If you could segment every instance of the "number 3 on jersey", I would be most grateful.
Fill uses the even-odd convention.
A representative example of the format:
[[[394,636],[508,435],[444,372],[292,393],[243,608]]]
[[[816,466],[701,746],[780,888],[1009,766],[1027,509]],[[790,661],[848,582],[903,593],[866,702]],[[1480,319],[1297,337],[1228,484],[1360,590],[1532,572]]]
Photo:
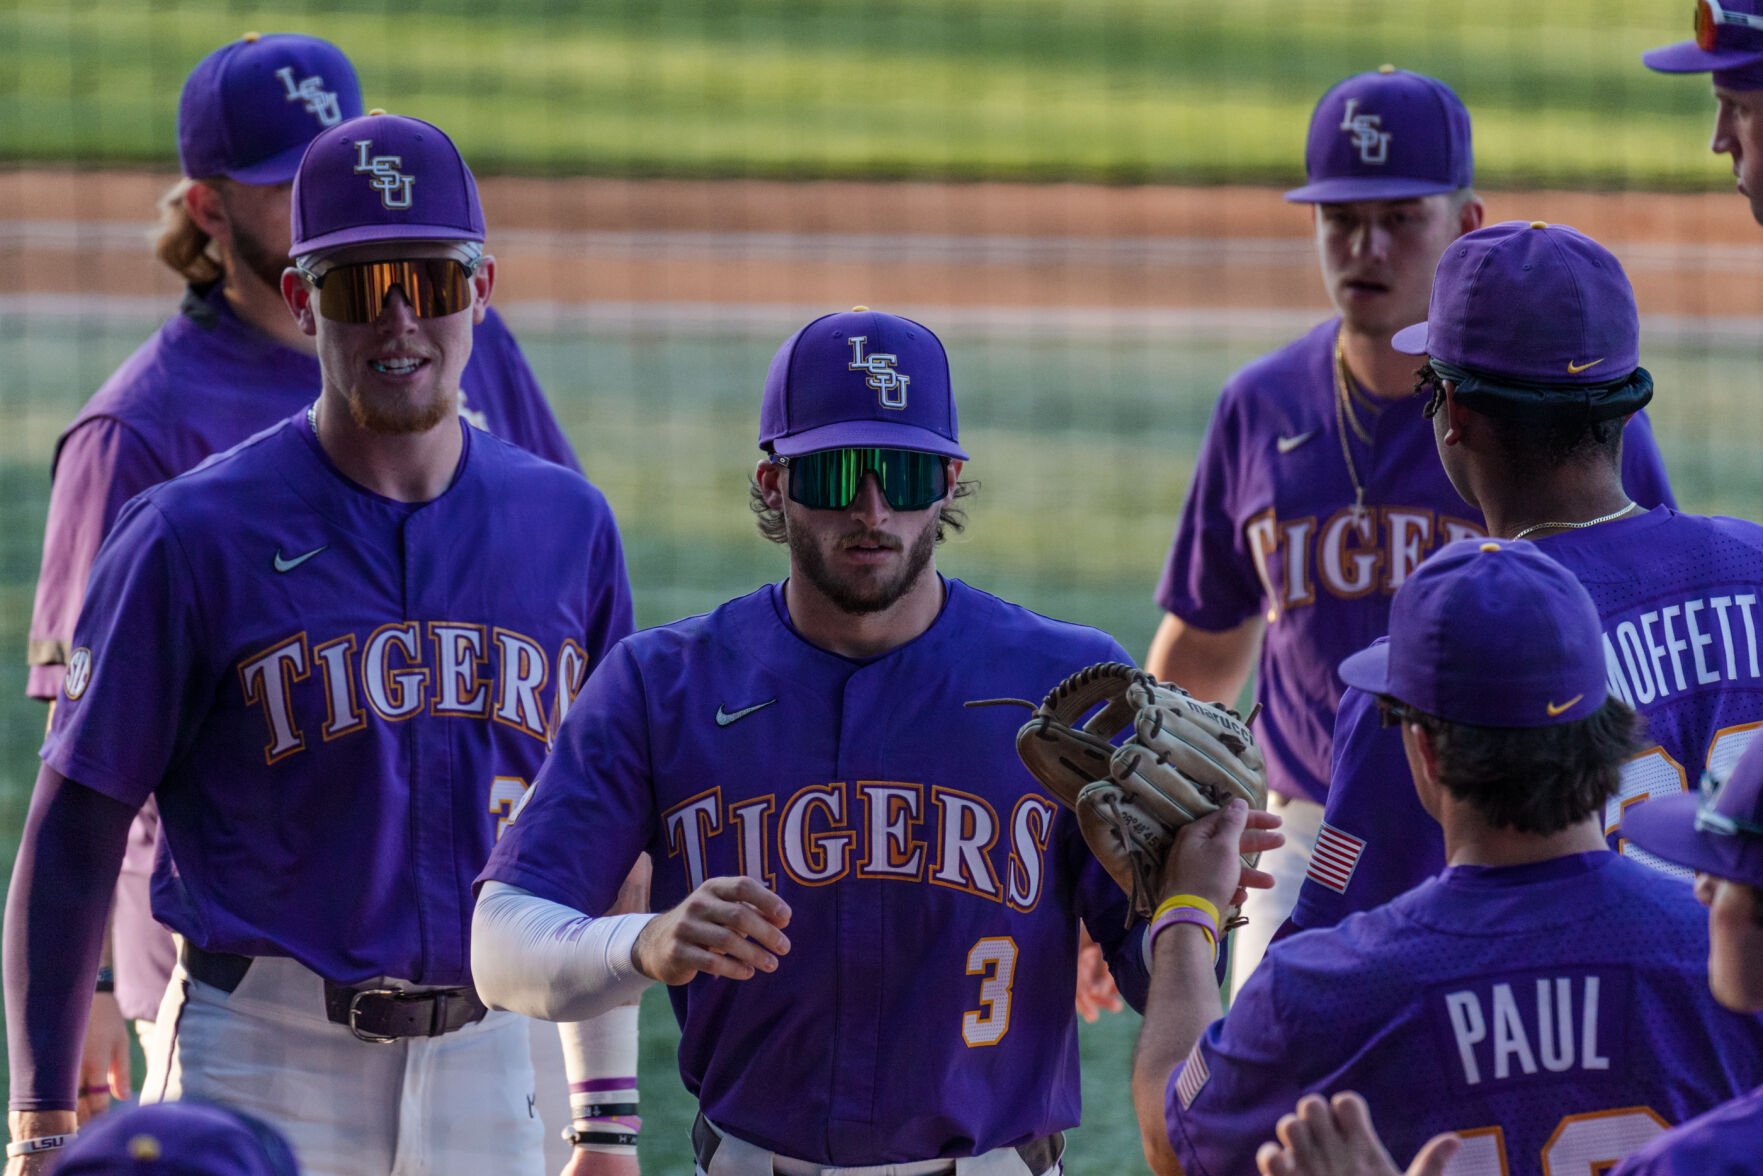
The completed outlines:
[[[981,1008],[965,1012],[962,1019],[962,1035],[967,1047],[995,1046],[1009,1030],[1012,989],[1018,949],[1011,936],[984,937],[976,942],[966,958],[966,974],[981,976],[979,993]]]
[[[1662,747],[1655,746],[1629,759],[1622,767],[1618,793],[1606,803],[1605,836],[1616,833],[1628,808],[1651,798],[1678,795],[1696,786],[1687,773]],[[1763,724],[1746,723],[1717,731],[1710,743],[1706,759],[1707,770],[1724,779]],[[1667,862],[1619,838],[1616,847],[1624,856],[1673,876],[1689,878],[1693,872],[1687,868]]]

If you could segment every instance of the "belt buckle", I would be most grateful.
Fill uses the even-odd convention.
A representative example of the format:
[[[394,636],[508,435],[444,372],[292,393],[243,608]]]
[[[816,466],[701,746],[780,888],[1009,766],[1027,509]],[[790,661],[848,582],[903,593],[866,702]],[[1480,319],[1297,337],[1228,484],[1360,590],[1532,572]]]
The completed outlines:
[[[370,1033],[361,1029],[357,1023],[360,1013],[359,1004],[364,998],[382,996],[396,999],[401,995],[399,990],[391,988],[372,988],[356,990],[350,1001],[348,1026],[352,1034],[361,1041],[374,1044],[394,1044],[400,1039],[396,1037]]]

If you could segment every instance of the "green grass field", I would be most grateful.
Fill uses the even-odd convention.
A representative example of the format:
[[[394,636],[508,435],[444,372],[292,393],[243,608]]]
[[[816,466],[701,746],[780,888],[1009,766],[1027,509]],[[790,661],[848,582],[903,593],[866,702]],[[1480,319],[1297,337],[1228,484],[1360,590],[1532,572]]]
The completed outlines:
[[[1688,35],[1689,5],[1681,0],[1478,0],[784,0],[383,0],[358,4],[321,0],[268,5],[219,0],[8,0],[0,9],[1,158],[159,165],[173,142],[176,95],[184,73],[220,40],[252,29],[317,32],[347,47],[360,67],[367,103],[430,118],[449,129],[479,171],[664,175],[1003,178],[1285,182],[1297,175],[1309,107],[1328,82],[1387,60],[1451,80],[1475,113],[1480,182],[1492,186],[1705,187],[1726,173],[1700,146],[1710,102],[1705,79],[1664,79],[1639,65],[1641,50]]]
[[[939,567],[1043,611],[1105,627],[1135,651],[1144,649],[1157,617],[1150,596],[1217,387],[1229,371],[1285,336],[1273,327],[1220,334],[1213,327],[1118,331],[963,327],[945,331],[961,393],[963,435],[983,490],[972,502],[970,531],[942,549]],[[510,316],[590,474],[609,493],[626,539],[641,624],[654,624],[707,608],[783,571],[783,555],[752,531],[744,482],[753,462],[758,389],[770,351],[794,323],[709,326],[691,324],[574,328],[523,321],[516,307]],[[86,395],[153,325],[141,319],[13,319],[0,320],[0,371],[7,372],[8,426],[0,441],[0,649],[21,652],[36,571],[52,441]],[[1763,337],[1653,332],[1643,350],[1660,383],[1654,419],[1681,498],[1690,509],[1763,514],[1763,467],[1755,460]],[[1073,1139],[1073,1176],[1102,1176],[1138,1162],[1136,1130],[1124,1092],[1136,1019],[1127,1014],[1083,1030],[1087,1123]],[[676,1077],[672,1015],[660,993],[652,993],[644,1014],[645,1156],[653,1173],[682,1172],[691,1105]],[[9,866],[33,767],[42,708],[22,698],[22,658],[0,660],[0,864]]]

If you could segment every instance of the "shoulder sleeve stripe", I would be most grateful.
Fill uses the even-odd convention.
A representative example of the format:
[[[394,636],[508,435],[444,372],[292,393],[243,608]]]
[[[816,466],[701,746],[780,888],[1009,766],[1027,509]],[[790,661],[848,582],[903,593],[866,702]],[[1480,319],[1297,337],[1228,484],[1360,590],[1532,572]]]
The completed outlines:
[[[1202,1042],[1196,1042],[1185,1062],[1176,1084],[1176,1094],[1183,1111],[1189,1110],[1209,1079],[1209,1073],[1202,1050]]]
[[[1325,822],[1321,826],[1306,877],[1337,893],[1345,893],[1366,844],[1364,840],[1347,833]]]

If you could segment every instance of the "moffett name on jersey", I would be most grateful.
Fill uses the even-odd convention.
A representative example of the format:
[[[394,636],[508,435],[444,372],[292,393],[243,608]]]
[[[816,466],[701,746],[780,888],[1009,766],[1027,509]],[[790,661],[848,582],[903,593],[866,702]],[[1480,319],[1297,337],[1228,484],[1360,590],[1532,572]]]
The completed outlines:
[[[1561,1079],[1572,1081],[1587,1074],[1607,1072],[1620,1052],[1623,1025],[1621,1012],[1626,1006],[1627,976],[1619,971],[1558,969],[1514,974],[1436,988],[1427,997],[1445,1054],[1457,1062],[1452,1075],[1460,1075],[1464,1089],[1481,1089],[1491,1083]]]
[[[1606,628],[1603,639],[1610,691],[1632,707],[1650,705],[1678,694],[1740,680],[1760,680],[1755,592],[1688,599],[1630,617]]]
[[[672,806],[661,816],[669,857],[682,860],[691,890],[712,876],[740,873],[777,890],[779,871],[802,886],[826,886],[848,878],[927,883],[963,892],[1027,913],[1036,907],[1044,890],[1047,854],[1058,806],[1038,795],[1022,795],[1005,820],[985,797],[943,787],[904,782],[863,780],[810,785],[787,796],[766,794],[726,803],[719,786]]]
[[[317,715],[321,696],[325,718],[318,731],[325,742],[365,729],[372,716],[384,722],[401,722],[422,713],[503,723],[543,742],[552,734],[547,717],[564,713],[586,679],[589,659],[580,643],[567,639],[553,660],[534,638],[506,629],[450,621],[409,621],[377,627],[364,641],[352,632],[315,644],[306,632],[297,633],[238,662],[238,680],[246,707],[261,707],[268,729],[264,758],[269,765],[307,748],[307,727],[298,714]]]

